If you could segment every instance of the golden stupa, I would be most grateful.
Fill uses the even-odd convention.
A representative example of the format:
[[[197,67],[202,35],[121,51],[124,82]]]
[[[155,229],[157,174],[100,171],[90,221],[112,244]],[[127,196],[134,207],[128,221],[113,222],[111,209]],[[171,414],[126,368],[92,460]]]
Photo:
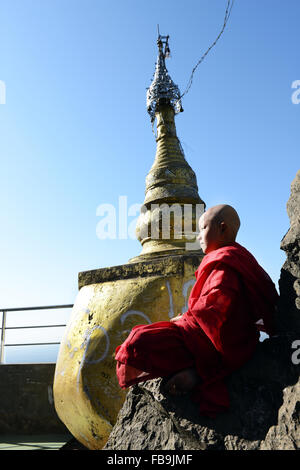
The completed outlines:
[[[165,63],[169,51],[168,36],[158,36],[158,57],[153,81],[147,92],[147,106],[152,122],[157,121],[157,146],[155,160],[146,178],[145,200],[137,223],[136,234],[142,245],[142,252],[126,264],[79,273],[79,291],[60,348],[54,377],[54,401],[57,414],[75,438],[89,449],[103,449],[127,393],[119,387],[116,376],[115,348],[124,341],[134,325],[166,320],[186,311],[189,294],[195,280],[194,273],[204,255],[195,241],[197,228],[197,220],[204,210],[204,203],[199,197],[195,174],[187,162],[176,134],[175,115],[182,110],[179,90],[169,76]]]

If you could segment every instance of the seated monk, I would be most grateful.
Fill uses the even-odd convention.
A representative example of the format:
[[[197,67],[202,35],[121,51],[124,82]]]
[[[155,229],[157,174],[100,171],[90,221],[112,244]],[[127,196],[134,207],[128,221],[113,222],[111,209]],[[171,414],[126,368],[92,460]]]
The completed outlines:
[[[199,219],[199,233],[198,240],[205,255],[196,272],[196,280],[189,298],[187,312],[168,321],[161,321],[150,324],[134,326],[124,343],[116,348],[117,376],[120,386],[124,389],[136,383],[160,377],[164,378],[166,392],[175,395],[190,392],[193,400],[199,404],[199,413],[213,417],[229,408],[229,397],[224,379],[251,358],[258,344],[260,335],[259,331],[263,331],[270,335],[274,334],[272,321],[278,297],[274,283],[252,255],[243,247],[235,241],[240,225],[240,219],[235,209],[228,205],[218,205],[207,210]]]

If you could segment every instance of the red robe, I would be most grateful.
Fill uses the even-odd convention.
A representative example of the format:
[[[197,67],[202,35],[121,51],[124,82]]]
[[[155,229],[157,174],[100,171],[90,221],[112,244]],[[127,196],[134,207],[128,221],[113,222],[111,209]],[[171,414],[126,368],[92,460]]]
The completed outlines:
[[[252,356],[259,341],[259,329],[273,335],[272,319],[278,297],[275,286],[269,276],[246,249],[237,243],[232,244],[218,249],[206,255],[195,273],[196,281],[190,294],[187,312],[176,322],[162,321],[150,324],[135,326],[124,343],[116,348],[117,376],[120,386],[124,389],[136,383],[155,378],[169,376],[185,368],[195,367],[202,382],[194,388],[192,397],[199,405],[201,414],[213,416],[229,407],[228,393],[224,378],[244,364]]]

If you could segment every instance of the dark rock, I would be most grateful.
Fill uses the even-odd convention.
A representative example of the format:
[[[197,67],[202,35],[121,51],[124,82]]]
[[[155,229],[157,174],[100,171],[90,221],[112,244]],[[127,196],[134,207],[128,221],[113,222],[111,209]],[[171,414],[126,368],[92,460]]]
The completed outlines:
[[[300,368],[291,362],[291,352],[287,338],[268,339],[260,344],[254,357],[242,368],[227,379],[230,396],[231,406],[229,410],[215,418],[200,416],[197,408],[188,395],[184,397],[171,397],[163,392],[163,379],[152,380],[132,387],[119,414],[117,422],[104,449],[125,450],[210,450],[279,449],[284,444],[284,448],[293,449],[300,447],[299,424],[299,412],[300,398],[298,377]]]
[[[59,450],[64,450],[62,451],[71,450],[89,450],[89,449],[79,442],[73,437],[72,439],[71,439],[62,446]]]
[[[300,338],[299,332],[300,330],[300,169],[291,185],[291,194],[287,204],[287,211],[290,221],[290,227],[288,231],[281,241],[280,248],[285,251],[287,258],[281,270],[281,274],[279,282],[280,294],[280,300],[279,313],[277,317],[277,326],[280,333],[288,332],[296,337]]]
[[[287,449],[294,450],[300,448],[300,354],[294,355],[296,345],[300,350],[300,171],[291,185],[291,196],[287,205],[291,226],[281,243],[281,248],[287,253],[287,259],[282,268],[280,282],[280,303],[276,318],[278,334],[261,342],[251,360],[227,379],[231,405],[229,410],[214,419],[200,416],[197,408],[188,395],[181,397],[170,397],[163,392],[163,379],[157,379],[131,387],[104,450],[272,450]]]

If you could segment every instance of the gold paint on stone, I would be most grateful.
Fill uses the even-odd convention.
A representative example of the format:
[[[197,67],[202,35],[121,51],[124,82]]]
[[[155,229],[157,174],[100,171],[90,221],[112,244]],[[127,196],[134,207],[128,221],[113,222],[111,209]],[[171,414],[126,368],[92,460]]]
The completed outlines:
[[[195,279],[194,272],[201,258],[194,255],[193,261],[187,256],[156,260],[152,274],[146,271],[144,276],[97,283],[82,286],[77,296],[67,328],[61,344],[56,366],[54,385],[54,398],[57,414],[75,438],[89,449],[101,449],[106,443],[127,392],[120,388],[116,376],[116,363],[114,356],[116,347],[122,343],[134,326],[164,320],[168,321],[179,313],[186,311],[189,294]],[[135,263],[127,265],[129,270]],[[179,258],[176,265],[174,258]],[[159,275],[159,268],[163,269]]]

